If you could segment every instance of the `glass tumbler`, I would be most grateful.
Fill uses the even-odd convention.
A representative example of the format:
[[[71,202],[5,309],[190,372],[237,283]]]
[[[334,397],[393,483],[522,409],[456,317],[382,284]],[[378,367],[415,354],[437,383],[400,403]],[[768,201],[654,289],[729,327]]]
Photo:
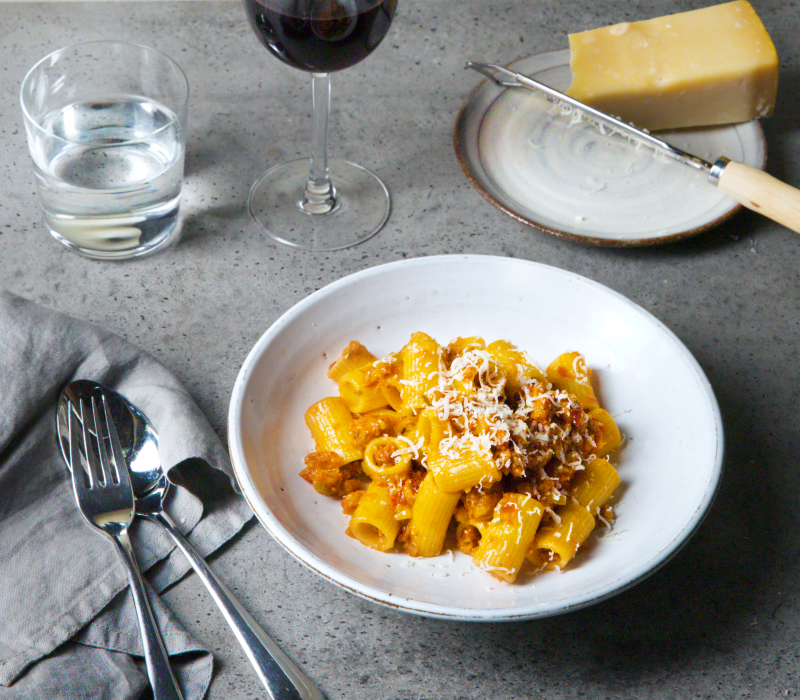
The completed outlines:
[[[20,99],[45,223],[51,234],[67,247],[87,257],[103,259],[124,259],[151,253],[176,240],[179,233],[179,211],[183,178],[189,89],[185,74],[174,61],[152,48],[116,41],[99,41],[70,46],[54,52],[39,61],[22,80]]]

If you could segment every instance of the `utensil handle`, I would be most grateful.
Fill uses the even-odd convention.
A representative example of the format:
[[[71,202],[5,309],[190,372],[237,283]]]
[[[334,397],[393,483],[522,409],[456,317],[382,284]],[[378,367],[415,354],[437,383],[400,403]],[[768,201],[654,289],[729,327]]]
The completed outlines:
[[[135,604],[143,646],[148,677],[152,687],[154,700],[184,700],[171,668],[165,647],[150,606],[142,578],[127,533],[123,533],[113,538],[122,553]]]
[[[230,626],[272,700],[325,700],[324,695],[313,683],[286,655],[251,616],[209,567],[202,557],[183,536],[164,512],[155,514],[139,514],[162,525],[170,535],[205,585]]]
[[[716,177],[718,187],[723,193],[737,201],[744,206],[761,214],[779,223],[796,232],[800,232],[800,190],[799,190],[756,168],[734,161],[720,163],[719,160],[715,167],[722,165],[721,170]]]

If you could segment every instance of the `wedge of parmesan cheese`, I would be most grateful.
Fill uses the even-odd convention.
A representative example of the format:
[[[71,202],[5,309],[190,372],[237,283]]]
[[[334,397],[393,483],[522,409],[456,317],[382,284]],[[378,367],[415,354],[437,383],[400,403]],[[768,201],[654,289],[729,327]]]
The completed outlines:
[[[745,0],[736,0],[724,4],[638,22],[624,23],[569,35],[570,63],[573,79],[566,94],[643,129],[658,130],[744,122],[773,114],[778,81],[778,57],[772,41],[752,6]]]

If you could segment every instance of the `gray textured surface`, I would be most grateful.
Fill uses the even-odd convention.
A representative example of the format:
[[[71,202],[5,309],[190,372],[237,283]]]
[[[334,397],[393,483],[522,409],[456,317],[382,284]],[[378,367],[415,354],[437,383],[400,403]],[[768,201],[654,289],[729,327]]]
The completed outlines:
[[[361,162],[383,176],[394,196],[391,218],[383,233],[353,250],[315,255],[280,248],[259,234],[244,213],[248,186],[267,163],[307,154],[310,105],[308,79],[268,56],[252,35],[238,2],[0,4],[0,283],[9,290],[61,311],[102,324],[154,354],[182,379],[223,437],[230,392],[242,359],[267,326],[294,303],[330,281],[381,262],[448,252],[489,253],[539,261],[586,275],[620,292],[656,315],[684,341],[707,373],[721,405],[728,436],[726,474],[711,514],[689,545],[668,566],[633,589],[603,604],[558,618],[515,624],[459,624],[409,616],[350,597],[299,566],[256,524],[212,562],[244,603],[332,700],[527,698],[775,698],[800,696],[800,478],[798,396],[800,392],[800,237],[747,211],[699,238],[667,247],[636,250],[597,249],[551,238],[512,221],[484,201],[464,179],[451,148],[454,116],[477,77],[461,68],[468,58],[508,62],[523,55],[565,47],[566,32],[702,6],[699,2],[401,0],[392,32],[371,59],[334,78],[332,154]],[[42,228],[17,103],[17,88],[28,66],[50,50],[74,41],[118,37],[158,47],[184,65],[192,87],[184,236],[178,246],[150,259],[119,264],[94,263],[64,251]],[[753,0],[781,56],[781,87],[777,115],[764,123],[769,145],[769,171],[800,186],[800,139],[797,96],[800,79],[796,3]],[[208,698],[232,700],[264,696],[252,671],[194,575],[165,595],[176,614],[217,656],[218,670]]]

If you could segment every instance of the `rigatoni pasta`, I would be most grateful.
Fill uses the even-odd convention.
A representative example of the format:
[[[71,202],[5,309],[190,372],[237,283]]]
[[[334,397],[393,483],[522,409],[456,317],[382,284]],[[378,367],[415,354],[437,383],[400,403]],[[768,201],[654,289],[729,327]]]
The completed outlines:
[[[479,543],[473,557],[475,564],[500,579],[513,582],[517,575],[534,540],[544,511],[541,503],[525,493],[505,493],[495,508],[492,520],[484,525]]]
[[[405,538],[406,544],[405,551],[414,556],[430,557],[438,555],[442,550],[449,525],[460,499],[460,493],[456,492],[450,493],[442,491],[435,482],[433,474],[429,472],[421,481],[411,511],[411,518],[406,529]]]
[[[354,340],[330,367],[328,376],[339,385],[339,396],[324,399],[309,407],[305,418],[316,444],[300,474],[321,493],[341,498],[344,511],[351,516],[347,533],[369,547],[382,551],[401,549],[411,556],[437,556],[447,545],[448,538],[479,567],[502,581],[513,582],[527,560],[537,569],[560,569],[573,559],[599,521],[608,524],[614,517],[609,501],[620,480],[609,459],[623,439],[613,417],[600,406],[585,359],[579,352],[564,352],[543,371],[523,351],[503,339],[488,344],[480,337],[459,338],[443,346],[425,333],[414,333],[404,347],[380,360]]]

